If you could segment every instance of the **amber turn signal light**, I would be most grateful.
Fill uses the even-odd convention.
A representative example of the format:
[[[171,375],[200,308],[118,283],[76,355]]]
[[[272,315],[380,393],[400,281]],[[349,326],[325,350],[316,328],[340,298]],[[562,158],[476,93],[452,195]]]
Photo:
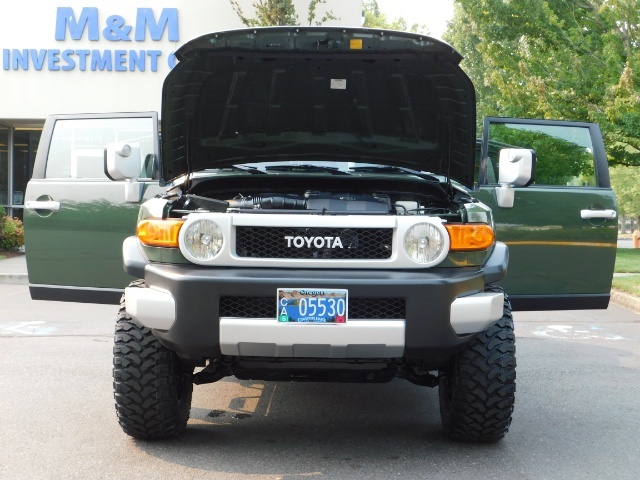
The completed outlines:
[[[449,234],[451,242],[450,251],[470,251],[485,250],[491,246],[494,242],[495,238],[493,230],[489,225],[483,224],[444,224]]]
[[[137,237],[144,245],[162,247],[178,247],[178,235],[181,228],[184,223],[183,219],[163,219],[152,218],[143,220],[138,223],[136,233]]]

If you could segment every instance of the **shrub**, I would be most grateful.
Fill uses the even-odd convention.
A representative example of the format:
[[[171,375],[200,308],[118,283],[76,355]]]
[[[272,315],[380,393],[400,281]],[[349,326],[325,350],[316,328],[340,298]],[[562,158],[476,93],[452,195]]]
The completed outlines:
[[[3,237],[4,227],[7,217],[5,209],[0,205],[0,244],[2,241]],[[0,250],[4,250],[3,249],[0,245]]]
[[[0,205],[0,250],[13,251],[17,251],[24,243],[24,227],[22,222],[17,218],[8,218],[5,211]]]

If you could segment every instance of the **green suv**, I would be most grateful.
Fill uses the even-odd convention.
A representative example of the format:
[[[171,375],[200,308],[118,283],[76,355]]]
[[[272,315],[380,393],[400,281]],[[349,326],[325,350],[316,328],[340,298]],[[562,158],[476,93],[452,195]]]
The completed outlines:
[[[509,430],[514,404],[516,368],[513,310],[607,308],[617,236],[615,197],[609,186],[606,156],[597,124],[497,118],[486,118],[482,140],[476,140],[475,91],[459,64],[461,56],[447,44],[422,35],[354,28],[283,27],[220,32],[191,40],[175,53],[179,62],[164,81],[160,135],[156,113],[59,115],[48,118],[25,201],[26,248],[32,298],[120,304],[116,327],[113,375],[117,415],[124,432],[139,439],[177,436],[187,426],[193,385],[214,382],[228,376],[263,381],[386,382],[398,377],[423,386],[438,387],[443,428],[449,438],[496,442]]]

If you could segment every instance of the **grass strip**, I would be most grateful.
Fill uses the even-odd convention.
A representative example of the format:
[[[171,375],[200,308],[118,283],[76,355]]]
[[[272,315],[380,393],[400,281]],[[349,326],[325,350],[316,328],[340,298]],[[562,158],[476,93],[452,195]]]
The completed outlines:
[[[613,288],[635,296],[640,297],[640,274],[636,275],[621,277],[614,277],[612,285]]]
[[[614,272],[619,273],[640,273],[640,249],[627,249],[619,248],[617,251]]]

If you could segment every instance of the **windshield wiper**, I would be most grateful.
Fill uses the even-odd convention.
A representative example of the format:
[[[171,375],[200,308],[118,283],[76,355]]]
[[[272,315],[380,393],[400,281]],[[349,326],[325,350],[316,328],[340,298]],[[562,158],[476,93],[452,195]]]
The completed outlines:
[[[337,168],[333,167],[321,166],[305,164],[300,165],[278,165],[266,166],[265,169],[267,172],[272,171],[293,172],[297,171],[308,172],[314,173],[313,172],[329,173],[333,175],[350,175],[348,172],[342,171]]]
[[[440,180],[436,177],[430,174],[415,170],[403,167],[394,166],[378,165],[372,165],[374,166],[351,167],[350,170],[355,172],[364,173],[404,173],[416,176],[422,179],[429,181],[436,182],[440,183]]]
[[[452,194],[447,192],[442,185],[442,181],[433,175],[404,167],[380,165],[371,165],[373,166],[353,167],[349,169],[355,172],[374,173],[403,173],[415,176],[439,188],[447,197],[451,198]]]
[[[243,165],[232,165],[234,166],[225,167],[221,168],[221,170],[228,169],[240,171],[252,174],[265,174],[267,173],[255,167]]]

